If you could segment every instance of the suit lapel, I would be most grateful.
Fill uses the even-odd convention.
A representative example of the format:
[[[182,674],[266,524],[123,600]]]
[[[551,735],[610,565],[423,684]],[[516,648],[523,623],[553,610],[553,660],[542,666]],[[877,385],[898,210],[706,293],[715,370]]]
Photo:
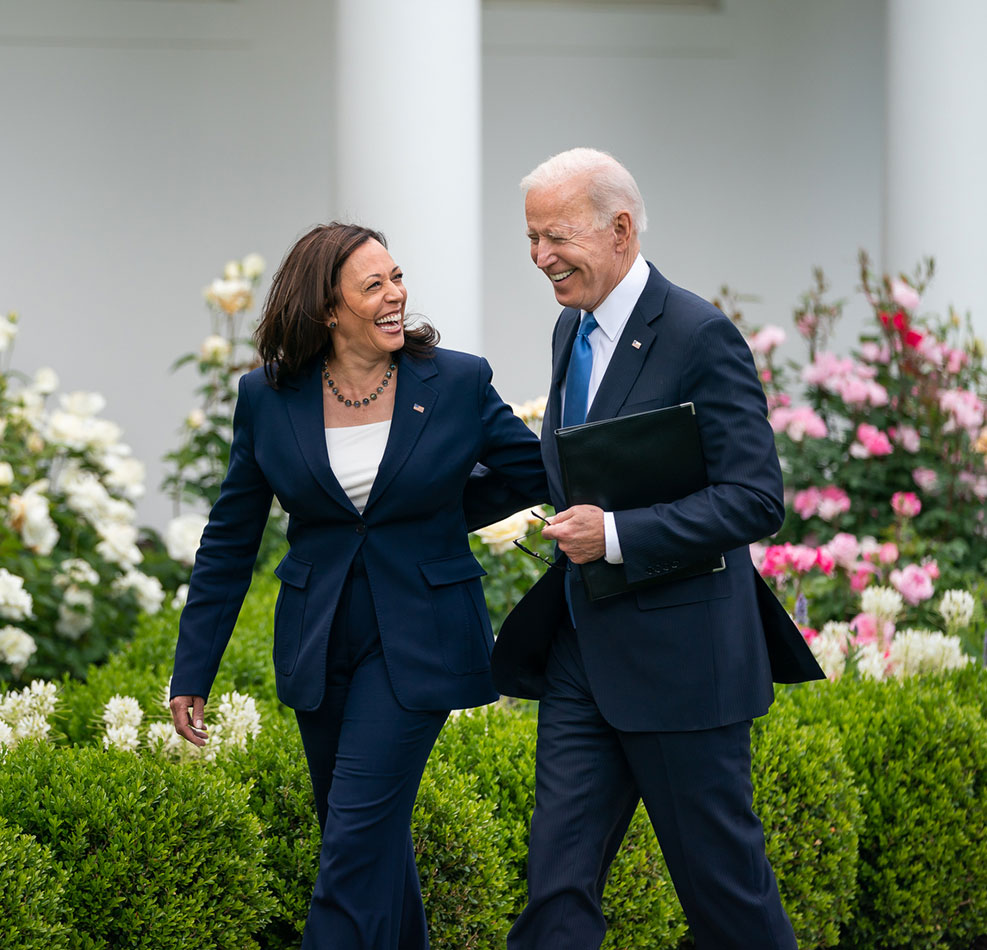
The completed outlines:
[[[390,432],[387,443],[364,513],[366,513],[386,489],[408,457],[423,431],[434,407],[438,392],[424,381],[438,374],[433,360],[417,360],[413,357],[403,356],[399,364]]]
[[[556,344],[554,349],[552,375],[546,411],[546,417],[550,416],[555,427],[559,425],[561,417],[561,408],[562,386],[566,373],[571,352],[578,328],[581,311],[566,307],[560,315],[556,335]]]
[[[642,369],[656,336],[654,329],[650,326],[661,314],[668,287],[667,282],[652,265],[649,279],[622,331],[609,364],[587,415],[588,422],[611,418],[616,416]]]
[[[286,401],[289,418],[299,447],[307,465],[318,483],[335,502],[356,513],[356,509],[340,485],[331,469],[326,445],[322,387],[321,362],[314,360],[310,369],[298,379],[296,388],[285,386],[283,390]]]

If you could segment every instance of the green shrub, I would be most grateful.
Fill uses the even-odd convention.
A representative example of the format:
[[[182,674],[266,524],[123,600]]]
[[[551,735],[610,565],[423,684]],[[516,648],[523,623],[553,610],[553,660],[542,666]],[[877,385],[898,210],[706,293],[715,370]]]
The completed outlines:
[[[294,723],[275,718],[266,720],[261,733],[244,750],[234,749],[217,758],[216,766],[232,779],[250,787],[249,808],[260,822],[265,843],[264,863],[266,880],[277,903],[270,920],[255,938],[262,950],[298,950],[319,863],[321,840],[309,774],[299,733]]]
[[[522,910],[527,898],[526,870],[529,825],[534,804],[536,721],[535,716],[522,714],[518,706],[496,704],[464,711],[450,718],[443,728],[430,761],[443,760],[460,772],[475,778],[477,794],[494,809],[494,815],[501,824],[504,837],[499,858],[505,869],[511,898],[509,916],[512,921]]]
[[[48,849],[29,836],[20,833],[0,819],[0,927],[0,950],[62,950],[68,946],[68,932],[63,920],[60,908],[66,874],[53,860]]]
[[[503,827],[504,839],[499,858],[506,870],[511,900],[509,922],[516,918],[527,901],[527,843],[531,815],[534,805],[536,724],[532,706],[497,704],[464,712],[448,721],[432,754],[476,779],[479,796],[494,807],[496,816]],[[612,866],[603,900],[603,911],[611,925],[604,947],[639,948],[674,948],[685,929],[684,919],[645,811],[639,808]]]
[[[857,950],[948,947],[968,950],[975,937],[987,932],[987,746],[987,725],[981,708],[957,701],[956,676],[916,678],[902,682],[847,682],[809,687],[797,693],[798,713],[803,722],[815,726],[822,722],[834,722],[844,735],[844,753],[865,791],[862,797],[864,825],[860,835],[860,862],[854,911],[841,946]]]
[[[609,928],[602,946],[605,950],[674,950],[687,932],[686,921],[644,805],[639,805],[612,865],[603,897],[602,906]]]
[[[836,728],[821,722],[811,726],[800,725],[787,693],[782,692],[768,716],[756,720],[752,734],[754,806],[764,826],[767,853],[777,879],[781,896],[801,946],[808,948],[837,947],[841,932],[850,919],[857,872],[858,844],[863,818],[855,777],[843,754],[841,735]]]
[[[0,810],[15,827],[46,845],[67,873],[63,904],[72,950],[99,950],[124,947],[141,950],[183,945],[234,950],[256,946],[249,937],[267,921],[273,902],[266,888],[260,825],[248,808],[247,791],[213,768],[182,766],[143,756],[85,748],[56,748],[45,743],[24,742],[10,752],[0,773]]]
[[[90,666],[85,682],[65,679],[62,684],[56,723],[72,743],[87,743],[100,734],[103,728],[100,718],[103,705],[116,693],[136,697],[147,715],[165,715],[162,698],[172,672],[178,632],[179,611],[168,608],[153,616],[142,616],[132,640],[100,666]],[[277,701],[272,658],[273,611],[278,582],[275,577],[257,574],[252,584],[219,670],[211,695],[218,698],[222,693],[233,690],[249,694],[260,704],[266,701],[265,713],[275,711],[290,718],[290,713]]]
[[[432,950],[499,950],[504,946],[511,900],[507,879],[508,871],[500,857],[505,838],[503,825],[495,818],[492,804],[477,797],[477,780],[458,771],[448,762],[437,759],[430,762],[423,777],[412,819],[412,830]]]

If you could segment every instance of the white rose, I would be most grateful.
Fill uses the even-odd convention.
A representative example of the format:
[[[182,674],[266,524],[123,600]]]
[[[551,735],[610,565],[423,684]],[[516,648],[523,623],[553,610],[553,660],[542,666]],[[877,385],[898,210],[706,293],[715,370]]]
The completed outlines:
[[[178,588],[171,602],[171,607],[174,609],[178,609],[183,608],[187,600],[189,588],[189,584],[181,584]]]
[[[214,365],[223,363],[230,355],[232,351],[231,345],[227,339],[219,335],[213,334],[206,338],[202,343],[200,347],[200,361]]]
[[[114,453],[108,453],[103,460],[103,465],[107,470],[106,481],[108,485],[132,500],[142,497],[145,491],[146,470],[144,464],[132,456]]]
[[[5,316],[0,315],[0,353],[7,349],[17,335],[17,323],[16,314],[11,313]]]
[[[89,419],[63,410],[56,410],[49,416],[45,430],[47,438],[52,442],[56,444],[79,450],[84,449],[88,443],[89,425]]]
[[[125,574],[117,579],[113,585],[114,591],[119,592],[130,590],[134,592],[140,608],[143,612],[152,615],[159,611],[165,596],[163,588],[159,580],[148,576],[139,571],[131,569]]]
[[[266,263],[263,257],[256,253],[252,253],[243,258],[241,265],[243,276],[251,280],[253,280],[260,277],[266,267]]]
[[[0,616],[10,619],[19,620],[33,617],[33,601],[31,595],[24,588],[24,580],[20,576],[12,574],[5,568],[0,567]]]
[[[13,529],[19,532],[26,548],[33,553],[45,556],[51,553],[58,541],[59,535],[57,528],[49,513],[49,502],[44,493],[48,487],[47,479],[33,483],[21,494],[12,494],[8,506],[8,522]]]
[[[492,552],[496,554],[502,554],[512,549],[512,541],[520,538],[527,533],[529,522],[527,510],[515,513],[507,518],[479,530],[476,533]]]
[[[193,408],[188,414],[186,418],[186,424],[189,429],[196,430],[202,427],[206,423],[207,419],[205,412],[200,408]]]
[[[9,462],[0,462],[0,487],[5,487],[12,484],[14,477],[13,469]]]
[[[217,279],[204,289],[204,297],[209,305],[221,310],[228,315],[232,315],[247,309],[253,303],[252,288],[250,282],[242,278]]]
[[[0,629],[0,660],[8,664],[11,668],[15,676],[19,676],[37,649],[34,639],[28,634],[19,628],[7,625]]]
[[[122,428],[117,424],[105,419],[91,419],[88,434],[88,446],[98,450],[107,450],[116,447],[122,435]]]
[[[126,569],[135,566],[143,560],[143,556],[136,544],[138,532],[135,526],[117,523],[103,523],[95,526],[102,539],[96,546],[96,552],[105,560]]]
[[[194,513],[188,513],[172,519],[165,532],[165,540],[167,552],[172,559],[188,566],[193,564],[195,557],[207,519],[202,515]]]
[[[102,519],[112,500],[106,488],[94,473],[84,470],[77,466],[66,466],[62,473],[59,486],[65,494],[68,507],[84,517],[92,524]]]
[[[105,398],[100,393],[81,391],[77,391],[69,394],[63,394],[60,398],[60,404],[63,410],[78,416],[85,417],[95,416],[105,408],[106,404]]]
[[[231,259],[224,267],[224,278],[227,280],[233,280],[242,276],[240,262]]]
[[[77,585],[81,584],[96,585],[99,581],[99,575],[95,570],[86,560],[79,558],[67,558],[59,566],[59,571],[54,578],[56,586],[63,587],[73,584]]]
[[[43,367],[38,369],[34,376],[33,389],[37,392],[43,395],[48,395],[54,392],[58,387],[59,383],[59,379],[54,369],[47,367]]]
[[[16,419],[22,420],[35,427],[41,423],[44,411],[44,397],[39,393],[31,389],[23,389],[16,397],[16,403],[11,409],[11,416]]]

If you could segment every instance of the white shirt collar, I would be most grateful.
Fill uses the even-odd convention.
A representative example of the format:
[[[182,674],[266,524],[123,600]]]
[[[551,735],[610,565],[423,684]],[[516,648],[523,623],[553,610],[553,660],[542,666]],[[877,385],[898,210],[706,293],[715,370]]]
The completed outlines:
[[[624,277],[593,313],[600,328],[611,341],[615,341],[619,335],[642,293],[650,276],[650,269],[640,252]],[[581,311],[581,318],[587,311]]]

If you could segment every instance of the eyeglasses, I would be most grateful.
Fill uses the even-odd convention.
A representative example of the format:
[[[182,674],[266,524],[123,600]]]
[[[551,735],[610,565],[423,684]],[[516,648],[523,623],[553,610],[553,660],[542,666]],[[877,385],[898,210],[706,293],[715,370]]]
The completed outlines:
[[[518,539],[515,539],[512,543],[524,553],[532,557],[541,561],[551,567],[568,572],[572,571],[569,563],[560,563],[530,549],[522,542],[543,530],[543,526],[540,526]],[[551,524],[548,520],[536,511],[532,510],[530,514],[546,525]]]

